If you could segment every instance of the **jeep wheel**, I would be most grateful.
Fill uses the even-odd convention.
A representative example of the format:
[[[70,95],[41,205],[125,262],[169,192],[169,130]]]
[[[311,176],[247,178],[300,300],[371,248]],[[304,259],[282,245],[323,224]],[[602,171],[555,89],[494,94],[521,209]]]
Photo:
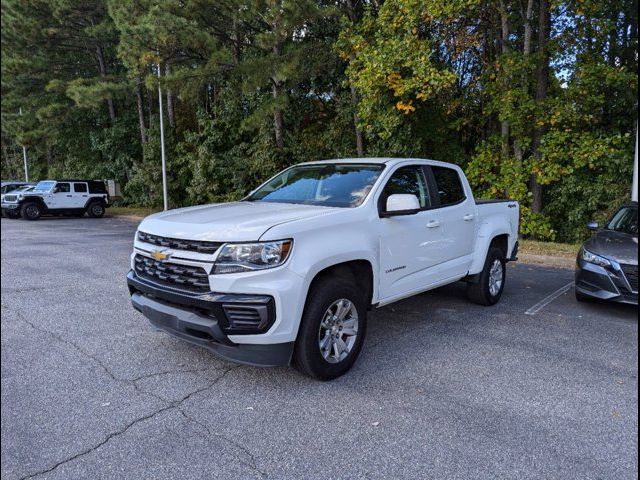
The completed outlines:
[[[40,218],[42,212],[39,204],[34,202],[26,202],[21,208],[21,214],[22,218],[29,220],[36,220]]]
[[[483,271],[479,274],[479,283],[469,283],[467,286],[467,292],[469,299],[473,302],[481,305],[490,306],[498,303],[503,293],[506,277],[506,262],[504,254],[500,248],[492,247],[488,252]]]
[[[309,293],[295,347],[294,358],[296,365],[303,373],[320,380],[329,380],[339,377],[348,371],[356,360],[362,347],[366,330],[366,309],[361,294],[350,281],[342,278],[324,278],[319,280]]]
[[[105,213],[105,209],[104,205],[100,202],[93,202],[88,206],[87,211],[88,215],[92,218],[99,218],[103,217]]]

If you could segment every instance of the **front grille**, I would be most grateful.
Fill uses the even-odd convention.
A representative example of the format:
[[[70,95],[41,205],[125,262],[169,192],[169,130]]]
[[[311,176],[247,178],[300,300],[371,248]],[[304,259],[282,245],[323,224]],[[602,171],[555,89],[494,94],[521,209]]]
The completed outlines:
[[[204,293],[210,291],[207,272],[201,267],[198,267],[158,261],[141,255],[136,255],[134,259],[136,275],[143,279],[151,281],[157,284],[181,290],[197,293]]]
[[[15,195],[5,195],[4,198],[5,201],[8,202],[14,202],[17,200],[17,196]]]
[[[638,290],[638,265],[633,265],[628,264],[624,265],[621,265],[621,267],[627,280],[632,288],[632,291],[637,292]]]
[[[223,243],[218,242],[177,239],[150,234],[145,232],[139,231],[138,234],[138,239],[143,242],[179,250],[195,251],[200,253],[211,254],[215,253]]]

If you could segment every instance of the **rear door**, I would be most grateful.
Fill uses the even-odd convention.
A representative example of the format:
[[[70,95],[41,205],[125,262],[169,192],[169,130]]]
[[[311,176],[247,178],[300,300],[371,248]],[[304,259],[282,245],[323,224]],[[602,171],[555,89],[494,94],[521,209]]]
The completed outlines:
[[[71,204],[74,205],[70,208],[83,208],[87,202],[89,198],[89,194],[88,185],[86,182],[73,182],[73,193],[72,200]]]
[[[467,192],[460,172],[456,169],[433,165],[426,168],[432,191],[436,192],[434,200],[436,212],[444,242],[447,246],[445,258],[441,270],[446,277],[462,276],[466,274],[471,263],[477,228],[477,209],[471,195]]]

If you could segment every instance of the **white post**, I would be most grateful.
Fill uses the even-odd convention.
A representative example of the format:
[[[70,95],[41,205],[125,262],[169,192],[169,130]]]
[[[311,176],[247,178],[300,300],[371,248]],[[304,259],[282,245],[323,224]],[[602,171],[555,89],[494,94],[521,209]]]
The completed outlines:
[[[632,201],[638,201],[638,124],[636,121],[636,141],[635,152],[634,167],[633,180],[632,193],[631,198],[632,196]]]
[[[24,171],[25,178],[25,182],[29,182],[28,172],[28,168],[27,153],[26,146],[22,146],[23,151]],[[19,114],[22,116],[22,110],[20,106]]]
[[[162,93],[160,84],[161,70],[161,66],[158,62],[158,77],[159,81],[158,85],[159,105],[160,130],[161,150],[162,173],[163,193],[163,199],[164,211],[168,210],[168,202],[167,183],[166,168],[165,147],[164,136],[163,113],[163,106]]]

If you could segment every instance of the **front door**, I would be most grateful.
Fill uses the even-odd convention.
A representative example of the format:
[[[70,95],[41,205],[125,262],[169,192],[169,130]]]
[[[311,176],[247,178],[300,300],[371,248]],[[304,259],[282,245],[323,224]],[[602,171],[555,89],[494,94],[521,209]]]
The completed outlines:
[[[66,182],[58,182],[54,188],[52,195],[51,205],[48,204],[49,208],[56,209],[72,209],[74,204],[73,199],[73,195],[71,191],[71,184]]]
[[[393,194],[412,194],[419,198],[421,210],[417,213],[412,215],[394,216],[380,219],[380,247],[381,269],[379,289],[382,300],[416,291],[436,282],[438,278],[432,278],[431,268],[439,264],[446,253],[447,246],[444,242],[437,213],[432,207],[431,198],[423,167],[419,165],[399,167],[392,175],[386,184],[378,200],[379,209],[385,209],[387,198]]]

